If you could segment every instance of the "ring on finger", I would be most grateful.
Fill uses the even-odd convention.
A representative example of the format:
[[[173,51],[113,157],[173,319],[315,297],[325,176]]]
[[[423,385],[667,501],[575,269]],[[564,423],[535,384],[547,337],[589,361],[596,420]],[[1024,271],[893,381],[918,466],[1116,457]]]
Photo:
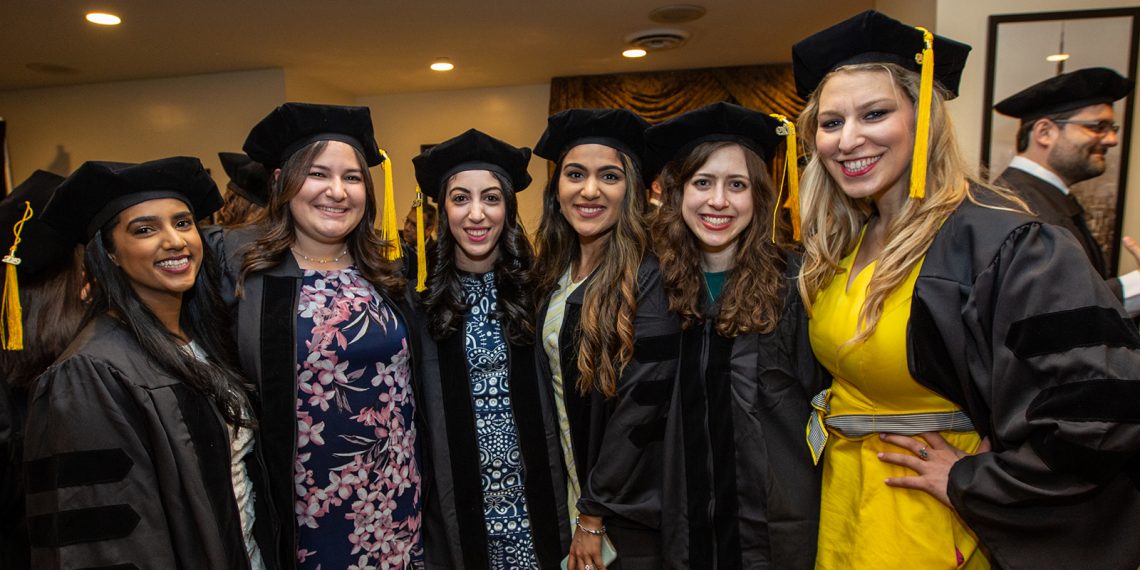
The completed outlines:
[[[591,564],[588,563],[583,566],[583,570],[594,570],[594,566]]]
[[[917,454],[921,459],[925,461],[929,458],[929,454],[926,447],[923,446],[918,449]]]

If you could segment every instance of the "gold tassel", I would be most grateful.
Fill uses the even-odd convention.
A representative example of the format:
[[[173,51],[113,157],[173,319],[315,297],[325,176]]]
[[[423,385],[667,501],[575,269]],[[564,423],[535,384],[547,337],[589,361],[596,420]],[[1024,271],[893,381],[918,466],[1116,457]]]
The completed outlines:
[[[781,207],[789,209],[792,224],[794,240],[799,241],[801,236],[800,206],[798,192],[799,175],[798,170],[798,150],[796,134],[794,123],[782,114],[773,113],[769,115],[781,122],[781,126],[777,127],[777,134],[785,137],[786,152],[784,167],[778,187],[777,206],[773,213],[773,219],[772,242],[776,242],[776,231],[778,215]],[[786,177],[790,194],[786,202],[780,203],[783,196],[783,184]]]
[[[29,201],[25,201],[25,215],[12,227],[15,238],[9,252],[1,261],[6,264],[2,304],[0,304],[0,319],[5,325],[5,329],[0,331],[3,342],[3,349],[11,351],[23,351],[22,308],[20,302],[17,269],[22,260],[16,256],[17,248],[21,241],[21,233],[25,222],[32,218],[34,212]]]
[[[423,217],[423,210],[424,196],[418,184],[416,187],[416,198],[413,204],[416,212],[416,245],[418,261],[417,262],[417,279],[416,292],[422,292],[426,290],[427,266],[427,261],[425,231]]]
[[[925,187],[927,170],[930,122],[933,89],[934,67],[933,34],[924,28],[916,27],[923,35],[923,49],[921,53],[916,55],[916,60],[920,65],[921,73],[920,86],[915,135],[915,142],[910,181],[909,196],[914,199],[923,199],[925,195]]]
[[[402,249],[399,244],[399,227],[396,214],[392,176],[392,162],[389,156],[383,149],[378,149],[383,159],[381,166],[384,174],[384,200],[381,221],[381,238],[385,240],[389,246],[385,256],[390,262],[402,258]]]

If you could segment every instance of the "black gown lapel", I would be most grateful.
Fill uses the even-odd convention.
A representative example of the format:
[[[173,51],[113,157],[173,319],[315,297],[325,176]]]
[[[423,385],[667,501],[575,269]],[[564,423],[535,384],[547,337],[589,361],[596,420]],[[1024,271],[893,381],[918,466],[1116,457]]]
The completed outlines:
[[[548,452],[538,385],[534,348],[511,345],[510,350],[510,399],[524,465],[526,498],[536,556],[542,568],[557,569],[562,555],[556,496],[550,472],[551,459]]]
[[[704,341],[704,326],[693,326],[683,332],[682,349],[679,362],[681,408],[683,431],[683,449],[687,500],[688,540],[689,565],[693,568],[713,568],[714,558],[712,546],[714,537],[708,509],[711,497],[711,486],[708,470],[708,443],[706,435],[706,406],[705,390],[701,368],[701,359]]]
[[[738,522],[738,507],[736,453],[736,432],[734,426],[731,380],[731,364],[734,339],[720,336],[710,324],[708,335],[708,355],[705,387],[708,395],[709,438],[711,443],[715,510],[713,516],[716,536],[717,568],[721,570],[736,570],[742,568],[740,537]]]
[[[489,568],[482,486],[479,470],[480,462],[468,373],[464,332],[458,331],[447,338],[438,341],[441,387],[446,424],[446,435],[452,473],[456,513],[459,528],[460,544],[465,567],[469,569]]]

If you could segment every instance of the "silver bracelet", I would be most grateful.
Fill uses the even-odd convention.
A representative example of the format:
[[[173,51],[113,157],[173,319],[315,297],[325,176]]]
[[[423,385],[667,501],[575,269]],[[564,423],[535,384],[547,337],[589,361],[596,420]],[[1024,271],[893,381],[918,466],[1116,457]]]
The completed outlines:
[[[602,536],[606,534],[606,528],[604,525],[599,529],[591,529],[584,526],[580,523],[580,518],[576,516],[574,521],[577,528],[588,534],[596,536]]]

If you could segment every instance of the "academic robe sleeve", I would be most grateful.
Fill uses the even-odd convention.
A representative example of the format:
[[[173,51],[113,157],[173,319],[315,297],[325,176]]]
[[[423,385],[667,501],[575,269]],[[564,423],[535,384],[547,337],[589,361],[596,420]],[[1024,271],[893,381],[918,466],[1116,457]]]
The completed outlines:
[[[30,405],[25,459],[26,463],[28,523],[32,544],[32,566],[38,568],[120,567],[125,568],[181,568],[186,561],[175,551],[168,518],[188,516],[179,512],[167,512],[163,505],[169,504],[159,483],[159,466],[152,461],[148,443],[148,427],[135,394],[115,369],[97,360],[75,355],[51,368],[38,380],[38,387]],[[160,474],[177,481],[178,472]]]
[[[659,528],[661,512],[662,473],[664,466],[664,434],[680,347],[680,331],[677,319],[669,310],[660,271],[655,258],[642,263],[638,278],[638,305],[635,321],[635,345],[633,359],[622,372],[613,411],[607,423],[597,459],[586,481],[582,482],[581,496],[577,505],[580,513],[596,516],[616,515],[654,529]]]
[[[957,462],[951,471],[948,492],[953,505],[1002,568],[1136,568],[1140,561],[1140,543],[1135,534],[1140,525],[1140,494],[1137,489],[1137,456],[1140,445],[1140,342],[1105,283],[1090,266],[1078,244],[1060,228],[1034,222],[1018,227],[1006,238],[993,261],[978,274],[963,306],[964,335],[968,336],[970,376],[989,411],[994,452],[976,455]]]

